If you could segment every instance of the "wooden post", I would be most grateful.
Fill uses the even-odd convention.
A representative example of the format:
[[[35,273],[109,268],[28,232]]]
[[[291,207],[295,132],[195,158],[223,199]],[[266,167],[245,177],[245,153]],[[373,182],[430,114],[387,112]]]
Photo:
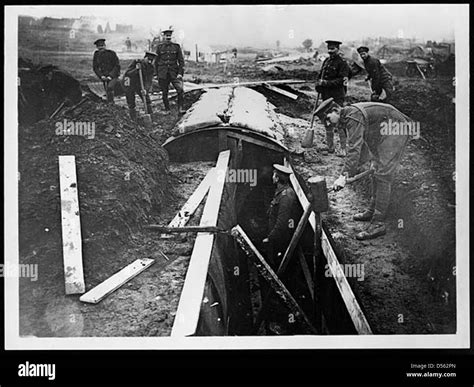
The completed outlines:
[[[307,180],[311,190],[312,200],[312,205],[315,215],[316,228],[314,235],[313,271],[314,299],[316,325],[321,331],[321,318],[322,320],[321,308],[316,305],[319,297],[318,298],[319,293],[317,288],[319,285],[317,279],[318,264],[322,261],[321,256],[321,232],[322,228],[321,223],[321,212],[327,211],[329,207],[328,203],[327,188],[325,178],[320,176],[316,176]]]
[[[250,240],[241,227],[238,225],[232,229],[232,234],[239,245],[248,257],[252,259],[257,268],[266,281],[267,280],[275,292],[293,314],[295,318],[301,322],[304,329],[309,333],[317,334],[318,332],[314,326],[311,323],[304,312],[281,281]]]

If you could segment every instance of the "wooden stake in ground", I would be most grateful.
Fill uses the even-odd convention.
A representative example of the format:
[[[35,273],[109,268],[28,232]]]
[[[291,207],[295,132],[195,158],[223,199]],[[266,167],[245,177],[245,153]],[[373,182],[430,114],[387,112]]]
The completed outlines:
[[[319,333],[311,323],[304,312],[290,293],[285,286],[280,280],[277,275],[268,264],[263,257],[250,240],[241,227],[238,225],[232,229],[232,234],[237,241],[239,245],[248,257],[251,258],[260,273],[266,281],[268,281],[275,292],[281,299],[285,305],[301,323],[306,332],[315,334]]]
[[[81,294],[85,292],[85,288],[82,257],[82,244],[77,182],[76,172],[75,155],[59,156],[59,173],[61,201],[62,236],[64,269],[65,277],[65,290],[66,294]]]
[[[118,272],[80,297],[80,301],[87,303],[91,303],[96,304],[127,282],[131,280],[150,266],[155,262],[154,260],[145,258],[146,259],[138,259]]]

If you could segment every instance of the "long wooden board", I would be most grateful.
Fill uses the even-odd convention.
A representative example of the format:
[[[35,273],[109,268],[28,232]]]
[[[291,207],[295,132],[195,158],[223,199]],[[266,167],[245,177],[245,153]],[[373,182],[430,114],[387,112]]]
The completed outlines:
[[[206,279],[214,241],[214,234],[201,232],[197,234],[191,257],[173,326],[171,336],[177,337],[188,336],[195,334],[197,328]],[[200,222],[200,226],[217,226],[218,215],[227,171],[230,157],[230,150],[220,152],[215,169],[215,175],[205,204]]]
[[[59,156],[59,177],[60,183],[61,205],[62,240],[63,250],[63,257],[65,281],[65,292],[67,295],[72,294],[81,294],[85,292],[85,287],[82,256],[82,245],[80,215],[79,210],[78,189],[76,171],[75,156],[71,155]]]
[[[264,87],[270,90],[275,92],[292,99],[294,100],[298,99],[298,95],[290,92],[288,91],[272,85],[270,84],[264,84]]]
[[[212,183],[215,178],[215,170],[213,167],[206,175],[199,185],[180,210],[170,223],[167,225],[170,227],[182,227],[186,225],[190,218],[194,213],[208,192],[210,187]]]
[[[325,232],[322,229],[322,244],[324,256],[325,256],[328,263],[328,267],[335,281],[355,328],[359,334],[372,334],[372,331],[352,290],[346,278],[335,253],[334,252]],[[309,202],[294,173],[290,174],[290,180],[293,187],[303,208],[306,208]],[[309,219],[310,224],[314,232],[316,229],[315,215],[313,211]],[[292,169],[292,168],[287,159],[285,159],[284,163],[288,168]]]
[[[138,259],[122,269],[118,272],[80,297],[80,301],[87,303],[91,303],[96,304],[113,292],[145,270],[155,262],[153,259],[143,258],[145,259]]]

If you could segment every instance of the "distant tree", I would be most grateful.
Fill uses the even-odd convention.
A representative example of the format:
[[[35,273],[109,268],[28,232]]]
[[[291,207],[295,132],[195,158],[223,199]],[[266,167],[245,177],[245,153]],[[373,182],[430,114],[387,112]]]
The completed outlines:
[[[97,27],[97,31],[99,34],[103,34],[103,29],[101,25],[99,24]]]
[[[281,45],[280,40],[278,40],[276,41],[276,45],[278,52],[280,49],[280,43]]]
[[[312,46],[313,43],[311,39],[307,39],[302,42],[303,47],[304,47],[308,52]]]

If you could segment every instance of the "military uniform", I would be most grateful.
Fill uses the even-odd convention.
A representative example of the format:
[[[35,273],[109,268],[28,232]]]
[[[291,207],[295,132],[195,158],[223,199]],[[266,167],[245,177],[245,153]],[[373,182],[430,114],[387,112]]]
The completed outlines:
[[[138,60],[133,60],[130,64],[123,76],[122,84],[125,91],[126,98],[132,120],[136,118],[136,103],[135,98],[137,93],[139,95],[143,102],[147,104],[148,114],[152,113],[151,101],[148,93],[151,92],[152,84],[154,73],[154,65],[145,59]],[[136,64],[140,65],[143,78],[144,87],[147,92],[145,95],[145,101],[143,101],[139,71]]]
[[[322,101],[332,98],[341,106],[343,107],[347,91],[347,84],[349,77],[350,69],[347,63],[338,53],[325,59],[317,78],[322,84],[316,86],[316,91],[321,94]],[[334,129],[324,122],[326,133],[326,137],[328,149],[332,152],[334,149]],[[346,139],[344,131],[339,131],[341,147],[343,150],[345,149]],[[333,45],[338,47],[342,43],[335,41],[327,41],[328,46]]]
[[[368,161],[372,161],[375,171],[372,181],[372,195],[370,207],[365,213],[354,216],[355,220],[371,220],[383,221],[389,205],[392,181],[409,139],[409,132],[405,129],[399,133],[389,131],[385,134],[383,129],[389,121],[399,124],[411,122],[410,118],[405,115],[392,106],[387,104],[372,102],[355,103],[341,109],[339,126],[346,129],[348,140],[348,149],[342,173],[353,177],[358,171],[359,167]]]
[[[392,81],[392,75],[382,64],[379,59],[370,56],[364,60],[364,65],[366,70],[368,74],[368,80],[371,80],[371,86],[373,93],[372,98],[378,98],[382,94],[382,90],[385,90],[386,97],[384,101],[386,104],[390,99],[394,89]]]
[[[292,187],[285,185],[277,189],[271,203],[268,211],[269,223],[269,233],[267,238],[269,239],[270,259],[277,268],[290,242],[301,215],[301,210],[295,193]]]
[[[176,77],[179,75],[183,76],[184,72],[184,57],[180,45],[176,43],[164,41],[158,45],[156,51],[157,57],[155,61],[156,72],[159,84],[162,91],[163,101],[166,110],[169,110],[169,102],[168,98],[169,84],[172,83],[177,92],[178,102],[178,108],[182,109],[184,97],[183,99],[183,80]]]
[[[93,58],[93,69],[96,75],[101,79],[103,76],[113,78],[107,81],[103,81],[106,88],[107,98],[107,102],[113,103],[114,99],[114,91],[117,84],[120,73],[120,65],[119,60],[115,52],[107,49],[101,50],[95,50]],[[96,45],[106,39],[100,39],[95,42]]]
[[[382,64],[377,58],[373,58],[368,53],[370,48],[362,46],[357,49],[359,54],[366,53],[366,57],[363,58],[364,67],[368,75],[367,80],[371,80],[371,86],[372,92],[371,101],[378,102],[383,89],[385,91],[386,97],[383,102],[387,103],[391,96],[394,89],[392,82],[392,75]],[[361,71],[361,67],[357,66],[353,66],[353,73],[356,74]]]

